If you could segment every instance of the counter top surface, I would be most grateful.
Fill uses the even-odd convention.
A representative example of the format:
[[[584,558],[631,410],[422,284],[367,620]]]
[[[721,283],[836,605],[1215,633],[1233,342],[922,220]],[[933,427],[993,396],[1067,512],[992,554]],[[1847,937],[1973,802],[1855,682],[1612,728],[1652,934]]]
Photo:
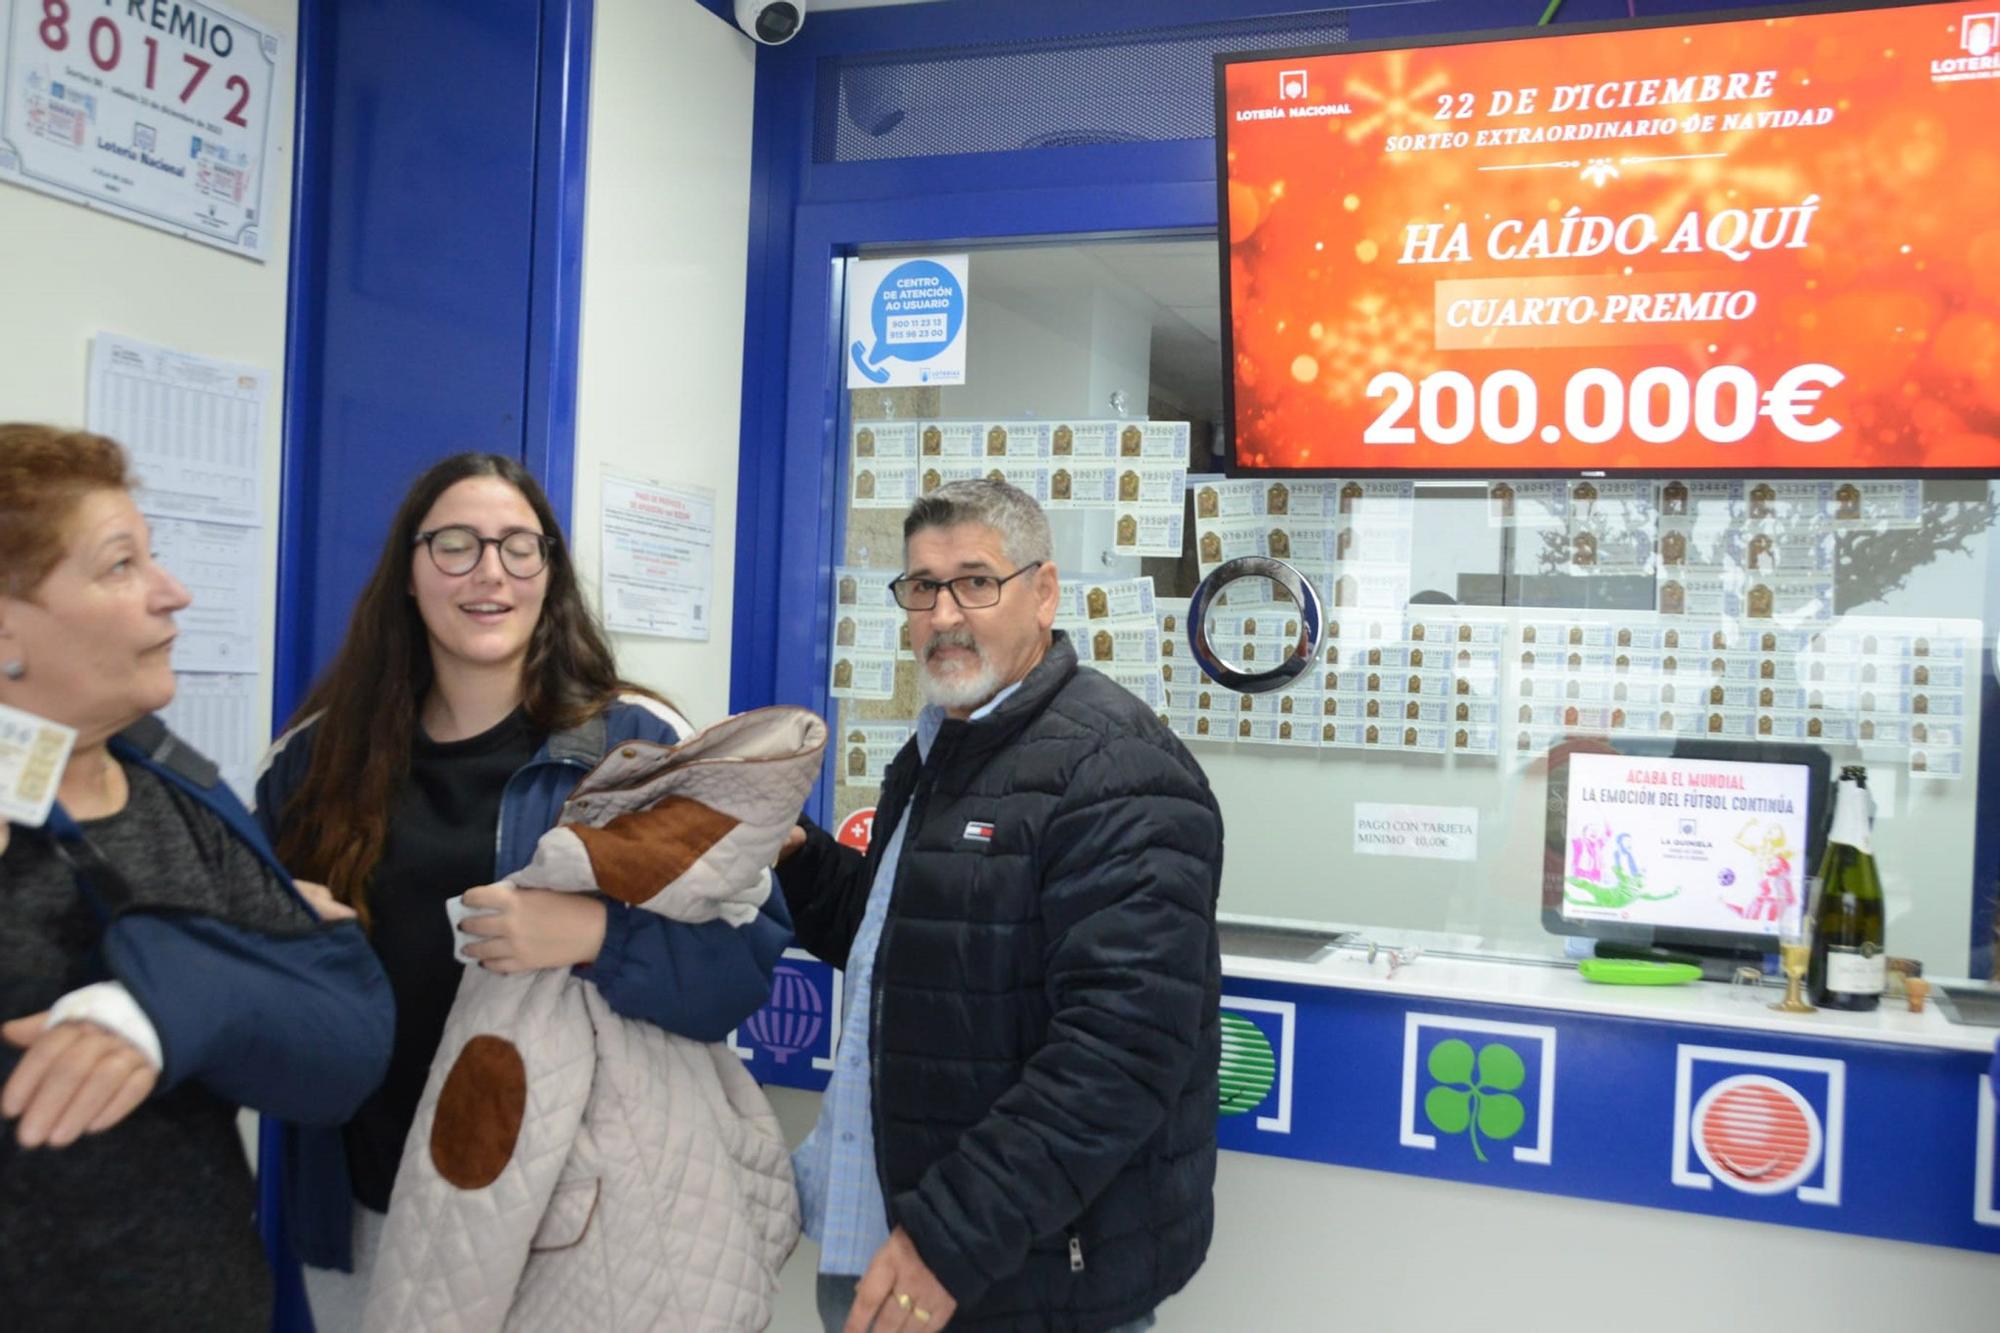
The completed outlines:
[[[1878,1010],[1862,1014],[1828,1010],[1802,1015],[1779,1013],[1767,1007],[1782,995],[1781,985],[1770,981],[1756,989],[1707,981],[1665,986],[1604,985],[1583,981],[1572,964],[1445,955],[1421,938],[1393,943],[1417,945],[1425,951],[1391,971],[1388,940],[1370,962],[1366,946],[1338,945],[1307,961],[1289,961],[1231,953],[1225,924],[1223,964],[1225,982],[1239,978],[1445,1000],[1497,1004],[1781,1034],[1983,1053],[1992,1051],[2000,1029],[1951,1023],[1932,1002],[1922,1013],[1909,1013],[1902,996],[1886,997]]]

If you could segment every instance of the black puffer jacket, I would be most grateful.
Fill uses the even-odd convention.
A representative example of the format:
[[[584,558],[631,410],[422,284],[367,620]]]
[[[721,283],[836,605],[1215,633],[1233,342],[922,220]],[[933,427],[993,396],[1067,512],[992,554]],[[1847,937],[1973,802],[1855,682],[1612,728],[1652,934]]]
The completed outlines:
[[[923,765],[914,740],[889,767],[866,860],[816,829],[779,873],[803,945],[844,967],[881,855],[906,807],[911,816],[875,969],[872,1033],[874,1134],[888,1213],[961,1306],[952,1328],[1097,1332],[1145,1313],[1182,1287],[1203,1262],[1212,1232],[1218,1090],[1220,961],[1214,917],[1222,860],[1222,823],[1197,762],[1139,701],[1104,676],[1079,668],[1072,645],[1059,633],[1046,657],[1000,707],[979,722],[946,721]]]

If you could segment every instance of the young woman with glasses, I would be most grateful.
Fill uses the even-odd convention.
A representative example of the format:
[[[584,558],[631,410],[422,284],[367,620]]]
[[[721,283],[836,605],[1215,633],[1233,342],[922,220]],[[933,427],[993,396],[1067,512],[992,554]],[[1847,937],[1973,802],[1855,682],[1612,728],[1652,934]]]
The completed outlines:
[[[611,654],[586,605],[553,512],[536,481],[513,459],[464,453],[431,467],[405,496],[337,655],[273,750],[258,788],[259,813],[287,867],[308,882],[323,914],[359,916],[387,972],[397,1003],[396,1041],[387,1080],[349,1123],[331,1132],[287,1128],[266,1142],[266,1165],[286,1169],[288,1246],[306,1266],[307,1289],[320,1333],[357,1326],[390,1192],[461,975],[445,903],[463,894],[476,964],[502,974],[566,966],[593,983],[613,1010],[701,1041],[718,1041],[763,1004],[790,928],[777,894],[750,923],[689,925],[599,897],[515,888],[497,881],[527,862],[575,783],[609,748],[634,739],[675,743],[689,725],[657,696],[619,680]]]

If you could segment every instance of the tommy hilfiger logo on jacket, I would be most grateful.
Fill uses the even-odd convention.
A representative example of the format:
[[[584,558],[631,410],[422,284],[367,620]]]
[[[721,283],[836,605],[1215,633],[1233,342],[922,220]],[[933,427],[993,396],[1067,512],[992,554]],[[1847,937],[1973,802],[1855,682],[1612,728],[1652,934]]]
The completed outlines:
[[[967,823],[962,835],[963,840],[990,843],[994,835],[995,827],[992,823],[974,820]]]

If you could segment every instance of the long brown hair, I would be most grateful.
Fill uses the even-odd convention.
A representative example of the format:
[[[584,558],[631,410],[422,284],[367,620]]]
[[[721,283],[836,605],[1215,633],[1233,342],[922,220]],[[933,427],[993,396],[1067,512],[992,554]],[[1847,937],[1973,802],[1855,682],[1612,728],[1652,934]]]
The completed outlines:
[[[467,452],[440,461],[415,480],[391,523],[380,557],[353,610],[341,648],[287,726],[316,719],[305,778],[280,813],[279,860],[296,875],[323,882],[368,925],[367,886],[386,845],[391,802],[407,774],[423,701],[435,679],[428,635],[409,587],[412,553],[420,523],[447,488],[470,478],[494,477],[513,485],[530,505],[550,542],[544,603],[523,663],[523,706],[533,727],[546,733],[574,727],[608,707],[621,692],[651,693],[620,680],[613,656],[583,596],[557,519],[539,483],[517,461],[500,455]]]

